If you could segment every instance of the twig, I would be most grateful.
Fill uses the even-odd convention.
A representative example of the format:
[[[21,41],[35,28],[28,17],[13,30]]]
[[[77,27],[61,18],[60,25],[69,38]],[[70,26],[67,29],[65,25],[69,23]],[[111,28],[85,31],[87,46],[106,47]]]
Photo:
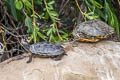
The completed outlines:
[[[5,28],[5,27],[6,26],[1,23],[0,24],[0,28],[1,28],[6,32],[11,35],[15,37],[26,37],[28,35],[16,35],[11,32]],[[4,26],[4,27],[3,27],[3,26]]]
[[[16,38],[21,46],[30,54],[32,54],[32,52],[25,47],[21,42],[18,37],[16,37]],[[16,29],[16,26],[14,22],[11,18],[11,15],[10,17],[8,13],[7,12],[8,18],[9,16],[10,21],[15,29]],[[18,31],[17,33],[16,31],[17,36],[19,35]]]
[[[4,51],[2,52],[9,53],[14,53],[15,51],[24,52],[23,50],[17,49],[12,49],[8,51]]]
[[[61,8],[59,12],[60,15],[61,13],[66,6],[68,4],[69,0],[67,0],[65,4],[63,5],[64,0],[62,3]]]
[[[77,0],[75,0],[76,4],[78,7],[78,8],[80,11],[84,20],[86,21],[86,19],[83,12],[82,11],[79,5]]]
[[[5,46],[0,42],[0,54],[3,54]]]
[[[4,37],[4,33],[4,32],[0,34],[2,34],[2,38],[5,46],[6,51],[8,51],[8,49],[6,44],[5,35]]]

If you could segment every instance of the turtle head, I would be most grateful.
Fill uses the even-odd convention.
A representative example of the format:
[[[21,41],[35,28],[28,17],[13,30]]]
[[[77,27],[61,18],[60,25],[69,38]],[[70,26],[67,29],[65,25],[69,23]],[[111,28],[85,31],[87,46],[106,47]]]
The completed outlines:
[[[30,46],[30,45],[26,39],[22,39],[21,42],[28,50]]]
[[[75,32],[75,30],[72,34],[74,38],[74,39],[79,41],[81,39],[85,38],[85,34],[81,32]]]

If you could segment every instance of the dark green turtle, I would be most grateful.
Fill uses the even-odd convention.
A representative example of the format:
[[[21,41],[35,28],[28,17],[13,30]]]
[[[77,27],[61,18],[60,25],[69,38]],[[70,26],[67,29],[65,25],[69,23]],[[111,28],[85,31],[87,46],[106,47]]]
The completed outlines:
[[[32,54],[31,55],[28,61],[26,62],[28,63],[32,61],[32,57],[33,55],[37,55],[41,57],[50,57],[55,59],[56,60],[60,60],[62,55],[65,54],[64,48],[60,45],[48,42],[41,42],[30,45],[29,43],[24,40],[23,39],[21,43],[27,48],[27,49],[31,51]]]
[[[84,22],[77,25],[74,29],[72,33],[73,37],[74,35],[75,40],[78,40],[84,42],[97,42],[101,40],[102,39],[108,38],[108,37],[114,33],[114,29],[110,26],[104,22],[100,20],[91,20]]]

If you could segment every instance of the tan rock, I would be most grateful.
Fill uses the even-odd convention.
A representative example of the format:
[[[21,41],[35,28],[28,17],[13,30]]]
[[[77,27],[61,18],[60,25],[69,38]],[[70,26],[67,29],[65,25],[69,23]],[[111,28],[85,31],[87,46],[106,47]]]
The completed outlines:
[[[102,42],[94,43],[88,43],[72,42],[68,42],[63,44],[63,45],[65,48],[67,56],[66,55],[62,57],[62,60],[58,61],[54,61],[53,59],[49,58],[33,58],[33,60],[31,63],[27,64],[26,62],[28,59],[28,57],[24,58],[20,60],[11,61],[11,59],[8,60],[2,63],[0,63],[0,80],[120,80],[120,44],[119,42],[105,41],[100,41]]]

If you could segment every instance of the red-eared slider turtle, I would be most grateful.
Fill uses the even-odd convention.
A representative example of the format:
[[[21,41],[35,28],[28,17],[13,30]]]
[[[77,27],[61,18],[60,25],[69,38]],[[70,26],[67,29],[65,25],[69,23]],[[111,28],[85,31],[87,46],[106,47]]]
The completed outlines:
[[[50,57],[55,59],[56,60],[60,60],[62,55],[66,53],[65,52],[64,49],[61,45],[48,42],[41,42],[30,45],[27,41],[23,40],[22,41],[21,43],[30,51],[31,51],[32,54],[31,55],[28,61],[26,62],[28,63],[32,61],[32,56],[35,55],[42,57]]]
[[[74,29],[72,33],[75,39],[83,42],[98,42],[99,40],[107,38],[114,33],[114,29],[108,25],[104,22],[100,20],[90,20],[85,22],[84,22],[77,25]]]

